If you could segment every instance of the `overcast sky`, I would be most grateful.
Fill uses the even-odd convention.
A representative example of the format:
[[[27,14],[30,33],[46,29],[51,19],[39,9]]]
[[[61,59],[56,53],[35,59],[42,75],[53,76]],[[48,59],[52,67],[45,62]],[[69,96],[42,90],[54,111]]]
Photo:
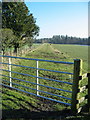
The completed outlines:
[[[64,35],[80,37],[88,37],[88,2],[34,2],[35,1],[41,1],[39,0],[33,0],[33,2],[26,2],[25,2],[30,11],[30,13],[33,13],[34,17],[35,19],[36,17],[36,24],[40,27],[40,31],[38,39],[39,38],[43,38],[52,37],[54,35]],[[86,1],[84,0],[78,0],[81,1]],[[59,0],[58,0],[56,1],[61,1]],[[52,0],[53,1],[55,0]]]

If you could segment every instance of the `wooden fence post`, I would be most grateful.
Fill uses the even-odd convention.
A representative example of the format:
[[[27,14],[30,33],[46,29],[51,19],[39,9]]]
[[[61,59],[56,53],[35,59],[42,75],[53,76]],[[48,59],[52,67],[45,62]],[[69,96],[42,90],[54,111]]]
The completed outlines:
[[[10,87],[12,87],[12,83],[11,74],[11,64],[10,66],[11,62],[11,58],[9,58],[9,66],[8,67],[9,71],[10,83]]]
[[[89,115],[90,113],[90,72],[88,75],[88,103]]]
[[[73,114],[76,114],[77,112],[78,107],[79,109],[79,104],[77,104],[78,96],[79,82],[79,77],[82,73],[82,60],[78,59],[75,59],[74,62],[74,70],[73,74],[74,72],[73,77],[73,81],[72,92],[72,96],[71,109]]]

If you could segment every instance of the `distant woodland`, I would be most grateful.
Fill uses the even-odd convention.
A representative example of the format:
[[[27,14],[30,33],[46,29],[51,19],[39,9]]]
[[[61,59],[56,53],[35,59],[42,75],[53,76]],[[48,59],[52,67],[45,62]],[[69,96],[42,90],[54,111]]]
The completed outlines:
[[[62,35],[55,35],[51,38],[45,38],[37,39],[33,42],[36,43],[45,43],[58,44],[75,44],[86,45],[90,45],[90,37],[88,38],[82,38],[74,37],[70,36],[70,38],[67,34],[66,36]]]

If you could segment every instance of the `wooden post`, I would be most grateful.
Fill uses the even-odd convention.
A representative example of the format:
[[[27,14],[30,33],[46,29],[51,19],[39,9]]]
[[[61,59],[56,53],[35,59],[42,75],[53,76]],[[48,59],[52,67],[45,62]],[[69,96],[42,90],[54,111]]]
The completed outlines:
[[[79,104],[77,104],[78,96],[79,82],[79,77],[82,73],[82,60],[78,59],[75,59],[74,62],[74,70],[73,81],[72,92],[72,96],[71,109],[73,114],[76,114],[77,112],[78,107],[79,109]]]
[[[88,103],[89,115],[90,113],[90,72],[88,75]]]
[[[9,66],[8,67],[9,71],[10,83],[10,87],[12,87],[12,83],[11,74],[11,64],[10,66],[11,62],[11,58],[9,58]]]
[[[36,77],[37,75],[36,82],[37,86],[36,87],[36,91],[37,89],[36,94],[39,95],[39,90],[38,92],[39,88],[39,84],[38,86],[39,82],[38,75],[38,61],[36,61],[36,69],[37,67],[36,72]]]

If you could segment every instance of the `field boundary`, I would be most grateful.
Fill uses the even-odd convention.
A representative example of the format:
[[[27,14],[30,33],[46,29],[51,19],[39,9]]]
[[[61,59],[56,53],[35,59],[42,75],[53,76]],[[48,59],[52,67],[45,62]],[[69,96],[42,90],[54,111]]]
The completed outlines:
[[[0,55],[0,57],[4,59],[4,58],[8,58],[8,62],[7,63],[5,62],[0,62],[0,64],[8,65],[8,70],[4,69],[0,69],[1,71],[5,71],[9,73],[9,76],[1,74],[0,75],[0,76],[4,77],[8,77],[9,79],[9,81],[8,81],[4,79],[4,81],[2,78],[3,83],[0,84],[6,87],[10,88],[26,93],[39,97],[46,99],[63,104],[65,104],[67,106],[71,106],[71,108],[73,111],[73,113],[79,113],[81,111],[81,107],[79,107],[79,104],[85,100],[86,98],[88,101],[88,109],[90,114],[90,95],[89,97],[90,93],[90,73],[86,73],[82,75],[82,60],[78,59],[74,60],[74,62],[55,61],[51,60],[38,59],[28,58],[21,57],[9,56],[4,56]],[[74,73],[72,70],[72,73],[70,72],[59,71],[46,69],[40,68],[39,67],[39,61],[45,62],[49,62],[61,64],[74,65]],[[39,70],[55,72],[58,73],[73,75],[73,80],[72,84],[71,82],[66,82],[62,81],[49,78],[39,77]],[[60,88],[56,88],[40,84],[39,83],[39,79],[42,79],[56,82],[66,84],[72,85],[72,91],[68,90],[65,90]],[[58,95],[48,92],[40,90],[39,91],[39,86],[41,86],[56,90],[58,90],[68,92],[72,94],[72,98],[70,98]],[[31,60],[36,61],[36,67],[23,66],[23,65],[12,64],[11,58],[12,59],[18,59]],[[11,66],[23,67],[26,68],[35,69],[36,71],[36,76],[30,75],[31,74],[20,73],[16,71],[12,71]],[[12,73],[18,74],[26,76],[28,76],[36,78],[36,83],[34,82],[27,81],[20,79],[12,77]],[[71,105],[70,103],[66,103],[62,101],[54,99],[40,95],[39,92],[45,93],[50,95],[52,96],[56,96],[61,98],[66,99],[71,101]],[[25,86],[15,83],[12,82],[13,78],[14,79],[25,82],[30,83],[36,85],[36,89],[30,88],[26,86]],[[15,87],[12,86],[14,85],[20,86],[22,87],[31,89],[35,91],[36,91],[36,93],[32,93]],[[80,85],[79,82],[87,77],[88,79],[88,84],[84,86],[83,85],[80,89]],[[88,89],[88,92],[86,96],[85,97],[81,97],[79,100],[78,95],[79,92],[83,92],[85,90]],[[8,83],[8,84],[9,85],[5,84],[5,82]]]

